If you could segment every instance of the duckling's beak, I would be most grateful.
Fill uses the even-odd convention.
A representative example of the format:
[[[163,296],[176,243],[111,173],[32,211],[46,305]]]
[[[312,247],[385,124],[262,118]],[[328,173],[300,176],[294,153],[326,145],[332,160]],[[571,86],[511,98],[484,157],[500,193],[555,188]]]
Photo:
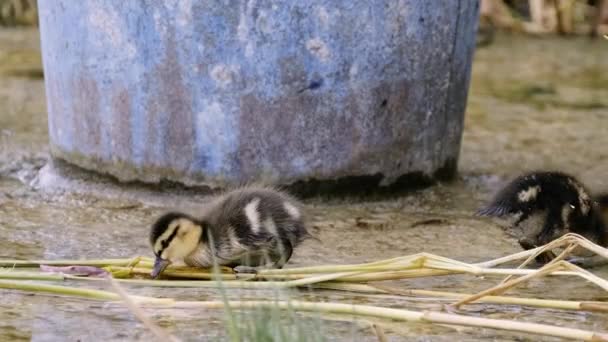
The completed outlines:
[[[157,278],[165,269],[170,263],[170,261],[169,260],[165,260],[159,257],[156,257],[154,264],[153,271],[152,270],[151,276],[153,279]]]

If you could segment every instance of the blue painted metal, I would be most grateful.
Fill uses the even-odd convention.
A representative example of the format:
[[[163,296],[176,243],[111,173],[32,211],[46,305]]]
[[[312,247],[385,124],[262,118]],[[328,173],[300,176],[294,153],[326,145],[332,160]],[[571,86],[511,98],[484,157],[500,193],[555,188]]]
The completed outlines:
[[[446,166],[454,165],[458,157],[476,28],[478,1],[464,0],[419,1],[413,0],[187,1],[56,0],[39,2],[42,47],[48,103],[50,138],[54,156],[89,169],[109,173],[123,180],[157,181],[166,178],[188,183],[224,184],[263,179],[283,184],[306,179],[335,179],[347,176],[382,174],[386,184],[411,171],[429,175]]]

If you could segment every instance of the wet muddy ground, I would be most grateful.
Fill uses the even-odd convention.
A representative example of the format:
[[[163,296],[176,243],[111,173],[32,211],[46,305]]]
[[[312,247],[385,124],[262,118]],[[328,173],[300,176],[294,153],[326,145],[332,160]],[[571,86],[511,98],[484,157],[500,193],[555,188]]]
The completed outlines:
[[[520,251],[519,246],[497,223],[472,217],[472,212],[510,177],[531,169],[557,169],[573,173],[595,191],[608,190],[605,170],[608,163],[608,41],[583,39],[533,38],[499,35],[494,44],[476,52],[457,181],[395,197],[366,202],[342,199],[309,199],[306,204],[313,230],[323,243],[309,241],[294,253],[291,265],[365,262],[425,251],[465,261],[482,261]],[[89,181],[73,181],[57,176],[48,166],[47,132],[44,93],[37,35],[35,31],[2,29],[0,33],[0,258],[108,258],[151,254],[147,242],[147,228],[154,217],[169,208],[193,210],[206,200],[204,196],[176,191],[159,192],[141,186],[121,187],[97,176],[83,175]],[[79,300],[26,295],[3,291],[0,300],[0,340],[72,341],[115,340],[142,340],[151,338],[150,333],[123,306]],[[464,313],[606,331],[608,315],[487,305],[471,305]],[[390,340],[444,341],[453,340],[543,340],[535,336],[480,329],[385,323],[384,328]],[[171,332],[186,340],[226,339],[222,312],[164,309],[149,313]],[[527,283],[511,293],[542,298],[608,300],[606,293],[584,282],[567,278],[552,278]],[[328,291],[294,291],[277,294],[282,297],[371,304],[416,310],[439,309],[441,302],[389,296],[370,296]],[[366,322],[350,322],[338,317],[318,323],[318,318],[306,316],[297,323],[308,332],[317,331],[329,340],[376,340]],[[494,285],[500,278],[477,278],[469,276],[450,276],[441,278],[400,281],[393,284],[400,287],[472,292]],[[133,288],[129,291],[137,294],[205,300],[218,299],[219,292],[211,290]],[[275,294],[257,291],[229,292],[233,298],[267,298]],[[70,186],[76,182],[72,192],[51,187],[57,184]],[[593,270],[603,277],[608,276],[608,268]]]

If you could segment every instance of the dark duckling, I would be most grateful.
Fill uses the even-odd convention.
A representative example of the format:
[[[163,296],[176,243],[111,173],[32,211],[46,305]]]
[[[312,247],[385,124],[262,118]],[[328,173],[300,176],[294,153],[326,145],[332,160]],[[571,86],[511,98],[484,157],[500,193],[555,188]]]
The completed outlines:
[[[584,185],[572,176],[561,172],[532,172],[517,177],[503,188],[488,205],[477,211],[479,216],[506,217],[513,219],[512,227],[522,231],[518,243],[527,250],[543,245],[568,233],[576,233],[599,245],[604,246],[608,245],[608,233],[603,214],[608,206],[608,195],[603,195],[593,198]],[[550,253],[545,253],[537,258],[538,263],[546,263],[555,256]]]

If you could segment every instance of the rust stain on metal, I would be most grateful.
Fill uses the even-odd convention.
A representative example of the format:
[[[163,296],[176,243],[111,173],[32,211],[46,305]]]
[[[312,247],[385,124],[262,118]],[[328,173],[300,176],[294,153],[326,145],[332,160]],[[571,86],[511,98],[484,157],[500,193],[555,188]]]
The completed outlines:
[[[131,134],[132,130],[130,118],[131,116],[131,100],[128,90],[123,88],[112,94],[112,106],[113,108],[111,122],[111,133],[113,141],[111,148],[114,159],[122,159],[126,160],[130,158],[132,154],[131,150],[132,142],[132,138]]]
[[[94,78],[90,77],[86,71],[82,70],[77,78],[73,81],[71,94],[75,96],[71,99],[72,107],[72,122],[75,132],[80,132],[79,135],[84,141],[82,141],[89,152],[97,151],[96,147],[100,146],[101,142],[101,125],[105,123],[99,121],[99,105],[100,93],[96,82]]]
[[[178,50],[178,45],[173,27],[168,27],[167,38],[164,43],[166,54],[163,61],[153,70],[151,76],[153,84],[158,90],[159,96],[151,100],[147,106],[151,118],[148,122],[150,132],[158,132],[157,124],[160,122],[167,135],[153,138],[157,141],[150,141],[151,146],[157,146],[160,140],[163,148],[160,154],[166,158],[165,164],[183,172],[188,170],[193,160],[194,150],[192,143],[195,139],[195,129],[192,108],[192,96],[184,81],[180,64]],[[159,160],[153,155],[148,158],[148,162],[155,162]],[[156,134],[149,134],[150,138]],[[149,153],[154,151],[146,151]]]

